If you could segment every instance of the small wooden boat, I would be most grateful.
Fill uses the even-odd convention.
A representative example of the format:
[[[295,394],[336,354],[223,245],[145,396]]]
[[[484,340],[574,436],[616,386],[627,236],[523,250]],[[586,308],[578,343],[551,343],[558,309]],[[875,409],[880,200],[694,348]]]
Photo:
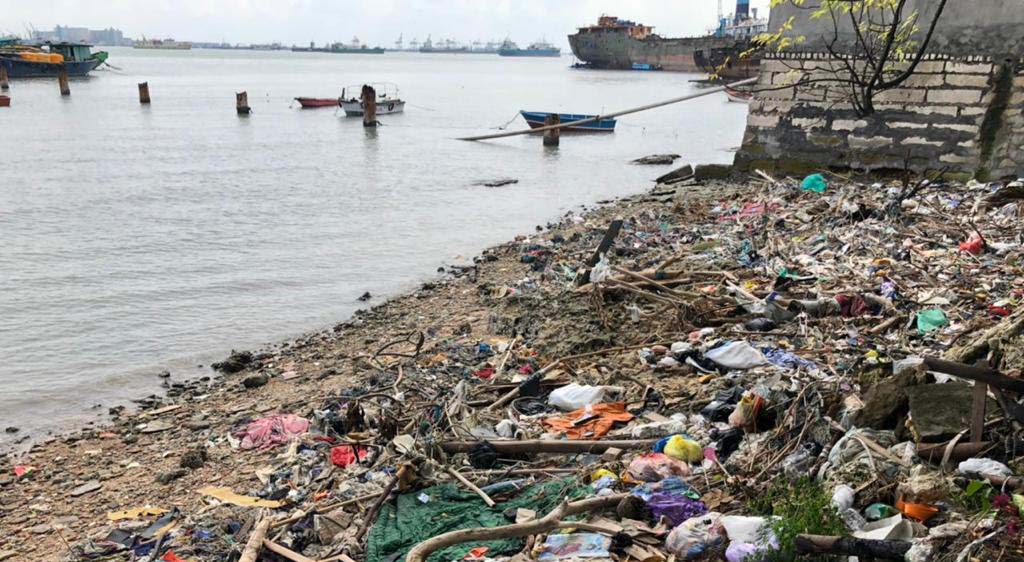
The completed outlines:
[[[599,120],[575,126],[563,128],[562,131],[601,132],[613,132],[617,123],[615,119],[604,118]],[[538,128],[544,126],[546,118],[552,113],[546,112],[539,112],[519,111],[531,128]],[[594,115],[577,114],[557,113],[562,124],[589,119],[598,117]]]
[[[753,93],[749,91],[744,91],[726,87],[725,92],[730,102],[743,103],[749,104],[753,98]]]
[[[330,107],[338,107],[340,104],[340,99],[336,98],[320,98],[298,97],[294,99],[298,101],[303,109]]]
[[[391,83],[370,83],[377,95],[376,104],[376,115],[400,113],[404,111],[405,101],[400,99],[397,86]],[[362,116],[364,112],[364,106],[360,98],[363,85],[355,85],[344,88],[340,104],[347,116]]]

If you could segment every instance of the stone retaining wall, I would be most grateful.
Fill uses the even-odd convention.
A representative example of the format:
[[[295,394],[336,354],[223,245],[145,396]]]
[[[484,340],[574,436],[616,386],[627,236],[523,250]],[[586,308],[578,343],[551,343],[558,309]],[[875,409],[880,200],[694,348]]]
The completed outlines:
[[[947,169],[962,176],[993,178],[1024,176],[1024,69],[1019,60],[979,56],[955,58],[933,54],[919,64],[914,74],[898,89],[882,92],[875,97],[876,112],[864,118],[858,117],[849,101],[847,85],[819,82],[786,88],[804,74],[811,79],[834,77],[843,63],[821,54],[801,53],[764,60],[755,97],[751,103],[743,145],[736,157],[736,164],[743,169],[761,168],[796,173],[818,168],[850,168],[868,170],[902,170],[906,165],[916,171]]]

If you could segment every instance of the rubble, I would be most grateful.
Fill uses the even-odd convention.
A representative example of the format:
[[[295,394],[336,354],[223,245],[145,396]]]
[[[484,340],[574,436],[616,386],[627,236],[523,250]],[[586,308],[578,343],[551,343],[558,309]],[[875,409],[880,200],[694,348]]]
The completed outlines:
[[[343,324],[256,352],[237,352],[215,367],[220,374],[141,401],[139,412],[118,412],[108,425],[44,443],[0,466],[0,553],[10,559],[395,562],[569,560],[574,555],[617,561],[813,559],[828,554],[944,562],[964,552],[975,559],[1017,559],[1024,553],[1020,528],[1024,355],[1017,349],[1024,329],[1024,254],[1019,197],[1001,197],[1002,183],[879,183],[831,174],[778,180],[763,174],[741,182],[702,179],[721,172],[706,168],[694,178],[682,173],[669,184],[585,213],[572,211],[561,222],[493,249],[406,295],[379,304]]]

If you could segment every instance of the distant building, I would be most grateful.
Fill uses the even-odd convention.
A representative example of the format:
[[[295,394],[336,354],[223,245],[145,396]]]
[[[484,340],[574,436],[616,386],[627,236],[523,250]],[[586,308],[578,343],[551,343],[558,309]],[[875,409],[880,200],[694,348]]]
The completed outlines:
[[[131,39],[125,39],[122,30],[111,28],[99,30],[94,30],[78,27],[56,26],[53,31],[36,31],[33,35],[33,39],[39,41],[82,43],[109,46],[128,46],[132,44]]]

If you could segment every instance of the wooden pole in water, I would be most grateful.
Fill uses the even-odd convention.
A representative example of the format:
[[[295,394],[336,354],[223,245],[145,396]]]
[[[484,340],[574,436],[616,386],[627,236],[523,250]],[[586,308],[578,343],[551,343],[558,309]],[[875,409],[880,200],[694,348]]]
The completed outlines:
[[[151,103],[150,95],[149,91],[148,82],[138,83],[139,97],[140,104],[147,105]]]
[[[247,92],[243,91],[244,92],[236,93],[236,110],[238,115],[248,115],[251,113],[251,109],[248,104]]]
[[[4,95],[0,95],[0,107],[10,107],[11,99],[9,96]]]
[[[563,123],[551,126],[559,129],[568,127],[584,125],[602,120],[639,112],[722,92],[727,89],[754,83],[759,79],[755,77],[732,83],[725,86],[705,90],[701,92],[629,109],[596,116],[581,120]],[[549,131],[547,125],[539,128],[469,137],[458,138],[457,140],[476,141],[515,136]]]
[[[376,127],[378,123],[376,119],[376,93],[374,88],[368,85],[363,85],[361,92],[361,101],[363,108],[363,127]]]
[[[0,90],[5,91],[9,89],[9,78],[7,68],[2,64],[0,64]]]
[[[560,129],[553,126],[560,124],[560,115],[551,113],[547,116],[544,123],[545,127],[552,127],[543,133],[543,146],[559,146],[560,138]]]
[[[61,66],[58,72],[58,79],[60,90],[61,96],[70,96],[71,92],[70,91],[69,80],[67,71],[66,66],[62,65]]]

